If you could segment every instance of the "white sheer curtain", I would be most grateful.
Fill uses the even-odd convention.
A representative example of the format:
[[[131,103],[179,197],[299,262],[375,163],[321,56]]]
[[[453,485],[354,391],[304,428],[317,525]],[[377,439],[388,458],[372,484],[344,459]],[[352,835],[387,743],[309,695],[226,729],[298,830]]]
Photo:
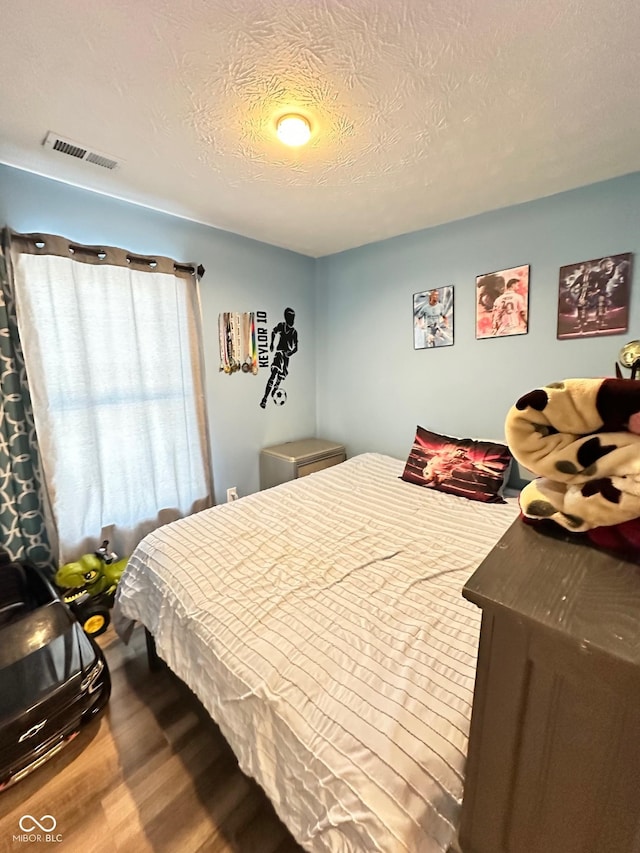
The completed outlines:
[[[118,250],[91,250],[85,246],[60,249],[61,238],[43,237],[29,253],[26,234],[14,256],[17,312],[45,477],[57,531],[59,561],[64,562],[96,547],[105,537],[120,556],[128,555],[144,535],[161,524],[211,505],[212,491],[200,353],[196,275],[175,275],[172,262],[133,258]]]

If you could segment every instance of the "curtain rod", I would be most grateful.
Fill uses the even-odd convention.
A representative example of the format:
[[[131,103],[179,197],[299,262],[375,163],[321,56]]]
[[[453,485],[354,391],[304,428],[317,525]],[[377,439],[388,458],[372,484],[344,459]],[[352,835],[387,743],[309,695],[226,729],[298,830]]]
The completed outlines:
[[[142,256],[114,247],[90,246],[75,243],[59,236],[39,234],[22,234],[14,232],[9,232],[12,243],[32,246],[39,252],[46,250],[58,256],[70,255],[89,256],[96,258],[100,261],[115,263],[122,266],[126,264],[147,267],[151,270],[155,270],[160,267],[161,271],[172,265],[174,273],[194,275],[201,279],[206,271],[202,264],[182,263],[169,258],[161,257]]]

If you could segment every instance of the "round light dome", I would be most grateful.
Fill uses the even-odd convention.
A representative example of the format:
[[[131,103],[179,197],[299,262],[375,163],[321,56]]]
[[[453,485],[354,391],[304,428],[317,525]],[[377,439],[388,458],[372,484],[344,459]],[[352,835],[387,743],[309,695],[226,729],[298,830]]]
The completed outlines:
[[[311,133],[310,125],[308,120],[302,116],[290,114],[284,116],[278,120],[276,129],[279,139],[285,144],[292,147],[297,147],[303,145],[309,140]]]

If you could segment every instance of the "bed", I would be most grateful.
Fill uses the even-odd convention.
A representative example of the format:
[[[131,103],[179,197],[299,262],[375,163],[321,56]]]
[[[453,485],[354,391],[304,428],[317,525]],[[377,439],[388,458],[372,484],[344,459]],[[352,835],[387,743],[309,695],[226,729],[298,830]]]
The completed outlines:
[[[196,694],[229,741],[244,772],[257,780],[298,842],[308,851],[373,851],[423,853],[446,850],[455,840],[460,810],[480,621],[480,612],[460,595],[465,582],[518,514],[517,501],[486,505],[402,481],[403,461],[370,452],[316,474],[199,513],[163,527],[147,536],[134,552],[120,582],[114,613],[116,628],[125,639],[136,621],[152,633],[159,655]]]

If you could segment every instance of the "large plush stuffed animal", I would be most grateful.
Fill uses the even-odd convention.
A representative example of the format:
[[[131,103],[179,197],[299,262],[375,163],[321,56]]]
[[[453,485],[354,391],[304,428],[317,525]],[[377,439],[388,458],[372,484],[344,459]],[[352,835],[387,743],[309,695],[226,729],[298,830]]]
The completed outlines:
[[[520,504],[523,515],[531,520],[549,519],[572,532],[595,531],[610,527],[633,535],[640,534],[640,400],[640,381],[628,379],[568,379],[538,388],[521,397],[508,413],[505,426],[507,441],[516,460],[539,477],[522,489]],[[614,530],[593,535],[611,539]]]

